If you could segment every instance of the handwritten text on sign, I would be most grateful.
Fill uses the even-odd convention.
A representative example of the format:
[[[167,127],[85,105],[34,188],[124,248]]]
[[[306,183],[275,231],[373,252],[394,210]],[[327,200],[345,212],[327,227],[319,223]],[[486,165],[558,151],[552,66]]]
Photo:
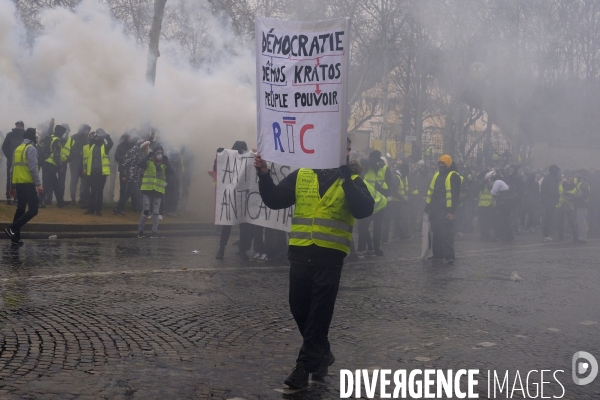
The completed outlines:
[[[347,88],[349,41],[349,19],[311,22],[285,21],[256,17],[257,62],[257,99],[258,151],[264,159],[285,165],[293,165],[310,168],[337,168],[345,162],[345,142],[347,127]]]
[[[258,185],[258,179],[256,170],[253,166],[254,156],[251,152],[240,154],[234,150],[225,150],[217,154],[217,174],[215,220],[215,225],[237,225],[241,223],[248,223],[280,230],[289,231],[293,215],[293,207],[280,210],[272,210],[265,206],[260,196]],[[290,167],[269,163],[273,181],[277,184],[291,172]]]

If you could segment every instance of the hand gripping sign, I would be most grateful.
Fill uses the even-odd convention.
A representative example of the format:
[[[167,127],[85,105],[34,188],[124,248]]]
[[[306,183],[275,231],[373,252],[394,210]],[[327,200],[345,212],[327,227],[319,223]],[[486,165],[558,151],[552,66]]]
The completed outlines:
[[[347,97],[350,33],[350,20],[346,18],[326,21],[306,22],[285,21],[267,18],[256,17],[257,73],[257,136],[258,151],[263,159],[280,164],[311,168],[336,168],[346,163],[346,140],[348,111]]]

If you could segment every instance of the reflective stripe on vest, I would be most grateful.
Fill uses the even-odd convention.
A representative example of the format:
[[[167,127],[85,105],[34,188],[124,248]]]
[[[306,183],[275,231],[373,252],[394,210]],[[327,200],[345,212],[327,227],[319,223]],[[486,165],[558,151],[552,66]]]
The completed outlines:
[[[83,160],[84,170],[89,177],[91,174],[93,162],[93,152],[96,145],[88,145],[84,146],[83,156]],[[110,161],[108,156],[105,152],[105,146],[106,145],[102,144],[100,149],[102,165],[102,175],[106,176],[110,176]],[[87,146],[87,151],[85,150]]]
[[[365,181],[364,182],[374,200],[374,207],[373,214],[377,213],[383,209],[387,206],[387,198],[380,193],[375,188]],[[352,179],[354,180],[359,175],[352,175]]]
[[[51,164],[56,166],[56,164],[53,158],[53,145],[56,140],[59,138],[53,135],[51,136],[50,151],[50,155],[45,161]],[[62,157],[61,158],[62,160]]]
[[[387,165],[385,165],[377,171],[377,174],[370,168],[364,176],[363,180],[368,183],[374,187],[377,182],[383,189],[388,189],[388,185],[385,181],[385,174],[387,170]]]
[[[561,208],[565,205],[570,209],[574,210],[574,197],[578,189],[578,185],[574,186],[572,190],[565,191],[562,182],[559,186],[559,201],[556,207]],[[566,194],[570,194],[572,196],[566,196]]]
[[[31,146],[30,142],[29,144],[22,144],[18,146],[15,150],[13,154],[13,172],[11,180],[13,184],[29,183],[33,183],[33,179],[30,172],[28,164],[28,159],[26,153],[28,146]]]
[[[446,202],[446,207],[450,208],[452,205],[451,181],[451,176],[458,173],[455,171],[450,171],[447,176],[445,180]],[[435,184],[440,172],[436,172],[433,177],[426,197],[426,202],[427,204],[431,203],[431,197],[433,193]]]
[[[161,164],[161,173],[157,174],[156,164],[150,160],[148,160],[146,169],[143,176],[142,180],[141,191],[155,191],[164,194],[166,186],[165,174],[166,168],[165,164]]]
[[[478,206],[481,207],[495,206],[495,200],[491,194],[487,186],[487,184],[480,193],[479,195]]]
[[[68,138],[61,150],[61,162],[63,162],[63,163],[67,160],[70,155],[71,149],[74,143],[74,141],[72,138]]]
[[[322,197],[320,196],[318,178],[314,170],[301,168],[298,172],[295,191],[296,201],[290,236],[289,244],[296,246],[309,246],[314,244],[321,247],[339,250],[348,253],[352,238],[352,229],[355,221],[350,212],[342,186],[342,179],[337,179]]]

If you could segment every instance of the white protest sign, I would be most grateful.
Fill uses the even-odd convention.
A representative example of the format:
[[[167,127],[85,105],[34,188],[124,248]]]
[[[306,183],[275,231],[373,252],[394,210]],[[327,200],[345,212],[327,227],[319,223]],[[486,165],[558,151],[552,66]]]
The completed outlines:
[[[272,210],[265,206],[259,193],[257,172],[253,166],[254,156],[250,151],[240,154],[234,150],[224,150],[217,154],[217,163],[215,207],[215,225],[237,225],[241,223],[248,223],[279,230],[290,231],[294,207],[278,210]],[[276,185],[292,171],[290,167],[269,163],[272,179]]]
[[[263,159],[281,164],[309,168],[336,168],[346,163],[346,144],[348,109],[347,105],[350,38],[350,20],[346,18],[326,21],[300,22],[257,17],[255,21],[257,53],[257,135],[258,151]]]

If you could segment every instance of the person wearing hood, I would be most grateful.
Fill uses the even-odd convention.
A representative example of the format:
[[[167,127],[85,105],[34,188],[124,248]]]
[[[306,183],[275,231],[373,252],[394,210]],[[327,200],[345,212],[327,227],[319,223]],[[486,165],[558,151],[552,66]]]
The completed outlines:
[[[157,238],[157,231],[159,223],[159,213],[161,202],[165,193],[166,183],[166,175],[172,173],[172,169],[168,157],[164,154],[164,150],[161,145],[156,145],[153,150],[150,150],[147,155],[142,158],[138,164],[138,167],[144,170],[141,187],[143,201],[143,210],[141,214],[138,229],[138,238],[144,238],[144,234],[145,222],[147,218],[152,218],[152,229],[151,238]]]
[[[551,165],[548,170],[548,174],[544,177],[540,186],[541,196],[541,203],[543,208],[542,229],[542,241],[550,241],[554,240],[550,236],[557,205],[560,197],[559,190],[559,186],[560,182],[559,175],[560,168],[555,165]]]
[[[12,224],[4,230],[10,238],[12,243],[17,244],[22,244],[20,237],[21,228],[34,217],[38,214],[39,196],[44,193],[38,171],[37,150],[35,146],[37,141],[37,133],[35,128],[28,128],[24,133],[24,138],[23,143],[16,148],[11,158],[13,161],[10,173],[11,179],[11,189],[9,195],[16,199],[17,207]]]
[[[120,141],[116,148],[114,158],[117,164],[117,174],[119,181],[119,203],[123,197],[127,201],[127,198],[125,198],[127,182],[126,173],[124,166],[124,161],[125,155],[136,143],[133,142],[134,136],[127,132],[121,136]]]
[[[439,171],[434,174],[427,193],[425,211],[429,217],[433,237],[432,240],[432,249],[433,255],[427,259],[436,260],[445,260],[448,264],[453,264],[455,259],[454,244],[454,220],[457,207],[460,201],[461,182],[462,180],[460,176],[457,172],[451,156],[447,155],[442,155],[438,161],[438,167]]]
[[[135,145],[125,153],[123,164],[123,172],[125,177],[125,181],[121,180],[120,184],[125,187],[125,192],[123,196],[121,196],[113,212],[113,214],[120,216],[124,216],[123,211],[126,203],[129,198],[131,198],[131,203],[132,211],[141,212],[142,208],[142,195],[140,189],[142,177],[144,170],[138,166],[142,157],[142,152],[149,146],[150,142],[140,139],[134,138]]]
[[[42,161],[42,179],[45,193],[41,195],[40,202],[40,208],[45,208],[45,206],[51,204],[53,195],[56,195],[57,205],[60,209],[70,203],[63,201],[64,189],[61,189],[59,176],[67,165],[63,163],[62,146],[62,139],[67,130],[63,125],[55,125],[53,134],[46,140],[50,144],[47,148],[49,151],[49,156]]]
[[[89,207],[85,214],[96,214],[98,217],[102,215],[103,192],[107,177],[110,176],[110,166],[109,153],[114,144],[110,136],[103,129],[99,128],[95,132],[91,132],[89,144],[83,147],[83,173],[86,177],[88,181],[90,189],[90,196]]]
[[[17,121],[14,128],[6,136],[2,144],[2,151],[6,159],[6,164],[7,168],[6,175],[7,173],[6,186],[6,201],[9,206],[12,203],[10,195],[11,185],[11,177],[10,172],[12,164],[13,156],[15,149],[23,143],[24,137],[24,125],[23,121]]]
[[[89,142],[89,134],[91,131],[91,127],[86,124],[81,124],[77,133],[73,135],[68,139],[70,142],[70,148],[68,160],[67,159],[70,173],[70,195],[72,204],[76,204],[77,187],[81,176],[82,166],[82,155],[83,147]],[[83,180],[82,181],[80,192],[79,204],[82,205],[85,194]]]
[[[289,242],[288,257],[291,264],[289,282],[289,306],[303,340],[294,369],[284,382],[292,389],[302,389],[308,387],[310,373],[314,379],[322,379],[328,374],[328,368],[335,360],[328,338],[329,329],[333,314],[345,257],[349,253],[352,240],[352,232],[355,220],[369,217],[374,211],[375,201],[367,187],[360,177],[355,176],[348,165],[330,169],[318,169],[300,168],[290,173],[276,185],[273,181],[266,161],[256,154],[254,164],[258,174],[260,196],[266,206],[275,210],[295,206]],[[349,145],[347,151],[352,151]]]
[[[239,246],[236,256],[239,260],[246,261],[250,259],[247,253],[252,244],[253,238],[253,228],[251,224],[241,223],[239,226],[240,231]],[[224,259],[225,248],[229,239],[232,227],[231,225],[223,225],[221,227],[219,247],[215,257],[217,259]],[[240,154],[249,150],[245,141],[236,141],[231,149],[239,152]],[[216,175],[217,160],[215,156],[213,167],[213,171]],[[218,154],[225,149],[220,148],[216,150]]]

